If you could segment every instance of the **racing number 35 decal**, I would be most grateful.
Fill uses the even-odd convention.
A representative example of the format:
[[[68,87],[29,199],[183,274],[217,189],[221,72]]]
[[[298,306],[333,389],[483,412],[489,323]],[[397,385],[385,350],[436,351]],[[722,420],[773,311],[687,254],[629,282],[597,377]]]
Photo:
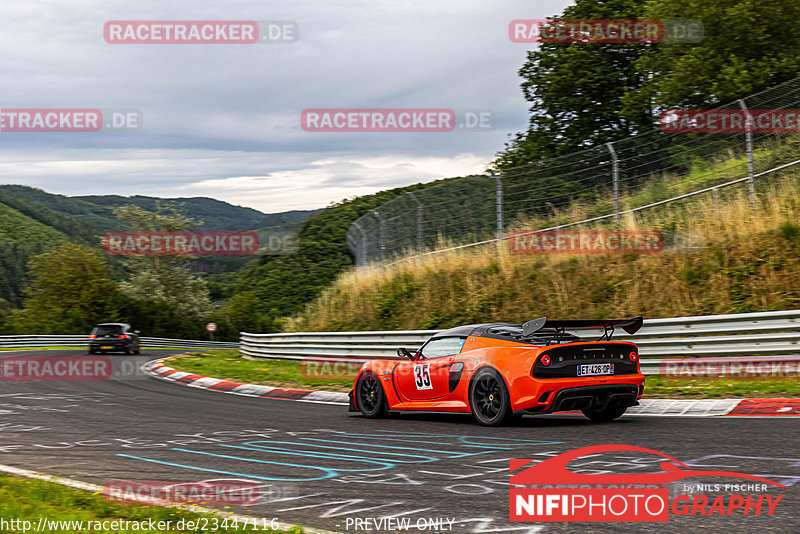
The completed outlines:
[[[414,364],[414,373],[415,383],[418,390],[425,390],[432,389],[432,385],[430,377],[429,368],[430,364],[426,363],[427,364]]]

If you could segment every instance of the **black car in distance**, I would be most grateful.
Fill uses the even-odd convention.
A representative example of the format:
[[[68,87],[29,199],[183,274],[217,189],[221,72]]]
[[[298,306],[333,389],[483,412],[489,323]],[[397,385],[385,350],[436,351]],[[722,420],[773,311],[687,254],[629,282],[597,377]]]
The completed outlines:
[[[131,330],[130,324],[120,323],[102,323],[95,326],[89,337],[89,342],[88,353],[93,354],[97,352],[103,353],[113,351],[120,351],[126,354],[139,354],[140,350],[140,346],[139,331]]]

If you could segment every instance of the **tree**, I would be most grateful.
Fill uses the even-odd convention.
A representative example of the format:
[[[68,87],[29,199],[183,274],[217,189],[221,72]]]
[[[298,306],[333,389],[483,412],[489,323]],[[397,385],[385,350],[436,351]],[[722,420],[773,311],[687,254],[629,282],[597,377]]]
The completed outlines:
[[[168,303],[178,313],[199,321],[207,314],[210,308],[210,301],[205,281],[199,278],[188,270],[187,265],[194,257],[190,256],[131,256],[125,261],[126,267],[130,274],[129,279],[121,284],[121,288],[127,295],[140,300],[154,300]],[[114,211],[116,216],[129,224],[137,231],[154,232],[174,232],[187,230],[197,225],[198,221],[187,217],[184,209],[176,204],[158,201],[154,213],[133,205],[122,206]]]
[[[647,106],[631,107],[623,114],[623,99],[628,92],[641,88],[648,76],[637,68],[637,62],[651,45],[645,44],[563,43],[541,43],[538,49],[527,53],[527,59],[518,74],[523,78],[522,88],[525,98],[530,104],[529,131],[517,134],[498,156],[497,164],[501,167],[516,166],[530,161],[574,151],[626,137],[653,127],[653,111]],[[558,19],[640,19],[644,13],[644,3],[639,0],[577,0],[575,5],[567,7]]]
[[[22,309],[13,311],[10,321],[10,329],[16,333],[47,334],[69,334],[89,332],[94,325],[99,322],[120,320],[118,305],[125,299],[118,286],[110,277],[107,264],[98,252],[82,245],[66,243],[56,249],[33,257],[30,263],[32,283],[26,291],[27,299]]]
[[[651,48],[636,63],[637,70],[656,73],[639,88],[630,91],[624,100],[628,109],[636,108],[638,100],[648,99],[661,107],[703,107],[721,102],[726,103],[796,77],[800,74],[800,34],[796,29],[796,22],[800,17],[800,4],[794,0],[657,0],[649,5],[646,12],[648,17],[663,19],[697,19],[703,22],[705,36],[699,44],[664,44]]]
[[[258,333],[271,332],[275,330],[275,324],[271,318],[262,314],[259,310],[261,304],[254,291],[244,291],[233,296],[229,302],[210,314],[209,319],[219,325],[216,334],[220,339],[233,340],[239,340],[239,332],[247,332]],[[277,314],[277,309],[272,312]]]

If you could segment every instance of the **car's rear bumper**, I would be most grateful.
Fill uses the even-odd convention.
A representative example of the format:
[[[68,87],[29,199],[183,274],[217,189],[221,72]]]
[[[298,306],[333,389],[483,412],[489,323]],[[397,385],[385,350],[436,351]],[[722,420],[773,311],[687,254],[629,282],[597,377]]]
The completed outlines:
[[[618,387],[623,394],[629,388],[636,391],[634,398],[630,405],[642,396],[644,389],[645,375],[638,373],[591,377],[579,377],[552,379],[539,379],[531,377],[525,377],[512,382],[510,389],[513,411],[527,411],[531,413],[549,413],[555,411],[561,411],[578,409],[585,400],[566,400],[573,397],[598,396],[602,397],[606,392],[615,392]]]
[[[124,350],[131,345],[123,341],[104,341],[102,342],[93,342],[89,344],[89,349],[94,350]]]
[[[536,405],[527,407],[520,412],[538,414],[587,409],[600,409],[610,406],[630,407],[637,404],[643,392],[643,384],[633,383],[618,383],[616,384],[599,384],[571,387],[551,391],[547,393],[543,393]]]

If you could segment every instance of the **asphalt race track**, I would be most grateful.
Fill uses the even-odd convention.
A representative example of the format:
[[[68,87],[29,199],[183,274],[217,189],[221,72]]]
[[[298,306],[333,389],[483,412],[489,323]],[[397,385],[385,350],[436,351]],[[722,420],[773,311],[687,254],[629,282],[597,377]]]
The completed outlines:
[[[476,426],[468,416],[415,414],[374,421],[348,414],[345,406],[255,398],[211,392],[169,383],[139,374],[118,380],[0,380],[0,464],[64,476],[102,485],[114,480],[191,481],[246,478],[260,483],[260,497],[255,505],[231,508],[243,514],[340,532],[370,532],[356,527],[356,520],[388,516],[410,519],[411,532],[437,532],[428,520],[440,521],[444,532],[475,533],[518,532],[800,532],[800,421],[795,417],[752,418],[742,417],[687,418],[629,416],[611,424],[593,424],[579,415],[527,417],[513,426],[495,429]],[[696,468],[720,469],[764,476],[789,487],[768,489],[769,495],[784,495],[773,515],[671,516],[668,523],[509,523],[509,459],[543,459],[578,447],[611,443],[641,446],[660,451]],[[571,470],[589,473],[651,473],[659,471],[659,458],[635,453],[609,453],[571,463]],[[0,357],[85,356],[85,351],[22,351],[0,353]],[[688,491],[685,486],[700,483],[744,483],[736,479],[690,479],[669,485],[672,497]],[[177,352],[148,350],[140,356],[112,356],[115,361],[140,364]]]

